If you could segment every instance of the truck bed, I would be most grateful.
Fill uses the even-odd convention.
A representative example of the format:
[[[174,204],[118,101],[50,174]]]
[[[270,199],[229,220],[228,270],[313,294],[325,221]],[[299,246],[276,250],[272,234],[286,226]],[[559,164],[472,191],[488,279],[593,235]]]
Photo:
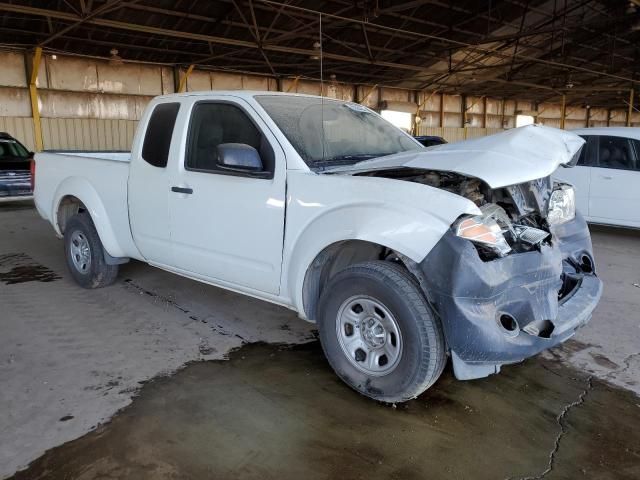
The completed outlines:
[[[76,196],[83,199],[109,254],[114,257],[134,257],[138,256],[130,231],[128,209],[128,193],[127,189],[129,170],[130,152],[56,151],[35,154],[36,169],[34,198],[36,207],[41,216],[52,223],[58,235],[62,235],[56,216],[60,203],[65,196]],[[112,231],[111,240],[107,233]]]

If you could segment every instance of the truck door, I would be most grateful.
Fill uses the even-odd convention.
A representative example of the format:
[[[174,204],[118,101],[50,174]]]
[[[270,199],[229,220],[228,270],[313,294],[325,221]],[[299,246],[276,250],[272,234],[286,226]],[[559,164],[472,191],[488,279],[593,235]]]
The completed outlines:
[[[144,137],[135,143],[132,150],[128,190],[130,224],[133,237],[137,247],[146,260],[152,263],[162,265],[172,265],[172,258],[168,203],[169,195],[169,173],[167,167],[169,157],[173,155],[172,138],[180,103],[158,103],[150,112],[146,122],[144,117],[137,128],[144,132]]]
[[[214,281],[275,294],[279,292],[284,230],[286,165],[283,151],[273,135],[252,108],[246,103],[207,100],[194,102],[185,143],[183,159],[172,172],[169,206],[173,248],[176,268]],[[217,145],[230,143],[248,145],[258,150],[264,170],[260,173],[231,171],[221,168],[217,161]]]

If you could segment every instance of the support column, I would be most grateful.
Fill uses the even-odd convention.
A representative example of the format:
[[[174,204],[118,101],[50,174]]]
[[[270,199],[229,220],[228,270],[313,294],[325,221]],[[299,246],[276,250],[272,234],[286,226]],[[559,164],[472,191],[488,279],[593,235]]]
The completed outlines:
[[[180,80],[178,88],[178,93],[182,93],[186,91],[187,81],[194,68],[195,67],[192,63],[188,68],[185,73]]]
[[[461,99],[462,107],[462,118],[463,138],[467,140],[467,99],[466,95],[462,95],[462,101]]]
[[[364,104],[371,95],[376,89],[378,85],[377,84],[373,86],[372,86],[363,97],[363,98],[357,101],[357,103]]]
[[[32,111],[32,116],[34,128],[36,151],[43,151],[43,141],[41,121],[39,108],[37,88],[37,80],[42,53],[42,47],[36,47],[32,57],[31,67],[29,79],[29,92]]]
[[[585,128],[589,128],[590,118],[590,106],[586,106],[585,108],[586,112],[586,116],[585,123],[586,121]]]
[[[632,88],[630,89],[629,98],[629,102],[627,114],[626,126],[629,127],[631,126],[631,120],[633,111],[634,93],[634,89]]]
[[[180,82],[180,69],[178,66],[174,66],[172,70],[173,70],[173,91],[174,93],[178,93],[179,86]]]
[[[487,104],[487,96],[483,97],[483,128],[487,128],[488,119]]]
[[[562,94],[561,112],[560,125],[560,129],[564,129],[565,127],[566,106],[566,95]]]
[[[286,91],[288,93],[295,89],[296,93],[297,91],[297,86],[300,79],[300,75],[296,76],[289,86]]]
[[[440,117],[440,128],[444,128],[445,115],[444,108],[444,100],[445,94],[441,92],[440,99],[440,113],[439,111]]]

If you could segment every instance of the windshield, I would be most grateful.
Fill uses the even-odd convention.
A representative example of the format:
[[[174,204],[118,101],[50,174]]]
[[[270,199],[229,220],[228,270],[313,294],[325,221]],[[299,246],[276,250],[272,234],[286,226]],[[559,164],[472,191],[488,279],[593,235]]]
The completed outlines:
[[[270,95],[263,95],[254,97],[271,117],[309,167],[313,169],[321,169],[333,166],[354,164],[361,161],[405,151],[423,148],[419,144],[406,134],[367,108],[359,104],[317,97]]]
[[[0,138],[0,160],[6,157],[13,158],[25,158],[29,157],[29,153],[20,143],[13,139]]]

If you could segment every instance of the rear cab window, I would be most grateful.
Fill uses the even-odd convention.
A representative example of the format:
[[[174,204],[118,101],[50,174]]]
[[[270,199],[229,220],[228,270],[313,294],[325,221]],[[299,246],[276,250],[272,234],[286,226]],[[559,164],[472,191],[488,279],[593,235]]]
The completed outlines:
[[[154,109],[150,117],[145,134],[142,152],[142,158],[151,165],[160,168],[167,167],[170,146],[177,115],[180,107],[180,103],[176,102],[158,104]]]

